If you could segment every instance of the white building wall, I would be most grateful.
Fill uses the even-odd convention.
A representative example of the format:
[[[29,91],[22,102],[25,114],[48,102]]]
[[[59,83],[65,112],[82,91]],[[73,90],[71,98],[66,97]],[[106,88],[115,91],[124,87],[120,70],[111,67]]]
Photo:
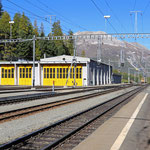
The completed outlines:
[[[41,66],[41,85],[43,85],[43,77],[44,79],[43,72],[43,66]]]
[[[14,64],[14,84],[17,85],[17,66],[18,65]]]
[[[97,85],[99,85],[99,79],[100,75],[99,72],[99,68],[97,68]]]
[[[88,70],[87,66],[83,66],[82,69],[82,80],[83,86],[87,86],[88,84],[88,80],[87,82],[88,76]]]
[[[95,68],[93,68],[93,85],[95,85]]]
[[[17,74],[16,72],[17,76],[16,74],[17,77],[16,81],[18,86],[19,84],[19,77],[20,79],[19,72],[19,66],[17,64]]]
[[[87,85],[90,85],[90,70],[89,63],[86,63],[87,71]]]
[[[39,73],[38,66],[35,66],[35,84],[36,86],[39,85]],[[32,82],[33,82],[33,73],[32,75]],[[32,70],[32,72],[33,72],[33,71]],[[33,83],[32,83],[32,84],[33,84]]]

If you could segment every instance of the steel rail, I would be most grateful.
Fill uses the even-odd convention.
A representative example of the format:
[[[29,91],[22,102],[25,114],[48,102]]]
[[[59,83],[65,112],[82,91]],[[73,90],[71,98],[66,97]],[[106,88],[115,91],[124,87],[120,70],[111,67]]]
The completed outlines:
[[[75,91],[63,92],[64,93],[53,92],[49,91],[51,92],[41,93],[35,94],[21,95],[17,96],[5,97],[0,98],[0,105],[7,105],[9,104],[22,102],[27,101],[40,99],[45,98],[52,97],[61,96],[69,94],[73,94],[78,93],[86,92],[94,90],[102,89],[101,87],[96,87],[98,88],[92,87],[94,88],[90,88],[81,90],[80,89]],[[112,86],[110,87],[104,87],[103,89],[112,88],[116,86]],[[119,87],[121,86],[118,86],[115,88]],[[131,85],[130,85],[128,86],[133,86]]]
[[[135,89],[127,93],[125,93],[110,100],[106,102],[104,102],[100,104],[88,109],[76,114],[66,118],[63,120],[57,122],[47,127],[40,129],[22,137],[8,143],[4,144],[0,146],[0,149],[6,149],[10,148],[18,149],[22,146],[25,148],[30,148],[28,147],[24,147],[27,146],[28,142],[30,143],[28,146],[33,149],[35,147],[31,147],[32,144],[31,143],[36,141],[35,136],[38,135],[38,139],[39,138],[43,136],[44,138],[43,132],[48,133],[49,130],[54,128],[58,130],[55,131],[57,131],[62,127],[64,122],[64,127],[67,129],[69,129],[69,128],[65,123],[71,122],[72,123],[74,118],[77,121],[81,121],[79,125],[79,123],[75,122],[71,128],[70,127],[71,131],[68,132],[63,134],[64,133],[60,133],[61,136],[59,138],[59,136],[55,139],[54,140],[51,136],[51,143],[49,144],[48,145],[46,141],[46,145],[42,146],[42,150],[51,149],[54,147],[59,144],[67,138],[81,129],[90,123],[94,120],[103,115],[114,108],[121,103],[122,103],[131,97],[136,94],[144,88],[146,87],[139,88]],[[98,114],[92,113],[96,116],[92,116],[90,115],[93,110],[94,113],[94,110],[99,110],[99,108],[101,108],[104,107],[104,111],[100,112],[100,114]],[[84,123],[84,120],[82,117],[83,120],[79,120],[81,116],[84,117],[85,113],[88,117],[92,117],[88,119],[89,118],[87,118]],[[115,102],[114,104],[107,108],[105,108],[107,105],[108,103],[112,104],[111,103]],[[55,135],[55,133],[51,133],[50,131],[49,135],[50,134],[49,136],[53,134]],[[118,99],[119,103],[114,101]],[[40,143],[44,144],[44,140]],[[78,125],[80,126],[76,127],[77,123]],[[39,146],[39,142],[38,141],[38,145],[37,148]],[[17,148],[17,144],[19,144],[18,147],[19,148]],[[40,147],[36,149],[41,149],[41,147]],[[28,140],[30,139],[31,141]],[[78,120],[77,118],[78,116]],[[105,105],[106,103],[106,106]]]
[[[53,102],[46,103],[37,105],[24,108],[12,110],[11,111],[1,112],[0,115],[0,123],[4,121],[6,121],[17,117],[24,116],[28,114],[31,114],[37,112],[46,111],[48,109],[53,108],[67,104],[75,102],[80,101],[94,97],[110,93],[116,91],[120,90],[125,88],[125,87],[123,88],[116,88],[110,89],[103,91],[99,92],[99,91],[92,93],[80,96],[72,97],[74,98],[69,98],[61,100],[60,100]]]

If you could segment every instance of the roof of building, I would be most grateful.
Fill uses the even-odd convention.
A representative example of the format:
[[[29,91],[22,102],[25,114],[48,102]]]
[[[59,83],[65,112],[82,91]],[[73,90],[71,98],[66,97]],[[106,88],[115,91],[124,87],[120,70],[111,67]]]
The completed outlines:
[[[96,63],[98,62],[94,60],[86,57],[82,57],[76,56],[74,61],[73,59],[73,56],[65,55],[62,55],[58,56],[52,57],[40,59],[40,61],[35,61],[35,64],[39,64],[37,63],[44,64],[64,64],[69,63],[69,64],[73,61],[76,63],[83,63],[92,62],[96,62]],[[33,61],[19,60],[21,61],[4,61],[0,62],[0,65],[11,64],[33,64]],[[109,65],[101,62],[99,62],[99,63],[100,64],[107,65]]]
[[[73,60],[73,56],[66,55],[62,55],[60,56],[50,57],[48,58],[40,59],[41,64],[43,62],[48,62],[63,63],[71,63]],[[77,59],[75,60],[78,64],[79,61],[79,63],[83,63],[90,62],[90,58],[76,56],[75,58]]]

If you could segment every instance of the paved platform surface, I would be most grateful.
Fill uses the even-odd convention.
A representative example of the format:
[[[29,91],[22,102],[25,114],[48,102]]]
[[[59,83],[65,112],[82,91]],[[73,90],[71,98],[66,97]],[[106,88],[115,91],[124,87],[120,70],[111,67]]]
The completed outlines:
[[[150,87],[147,88],[147,89],[140,93],[131,101],[118,111],[113,117],[108,120],[94,132],[82,142],[72,150],[150,150]]]

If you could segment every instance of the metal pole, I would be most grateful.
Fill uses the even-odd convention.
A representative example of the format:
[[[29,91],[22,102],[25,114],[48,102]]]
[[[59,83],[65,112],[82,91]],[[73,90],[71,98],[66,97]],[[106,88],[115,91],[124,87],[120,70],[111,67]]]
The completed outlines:
[[[137,17],[138,13],[142,12],[140,11],[130,11],[130,13],[135,13],[135,33],[137,33]]]
[[[105,31],[107,34],[107,18],[105,18]]]
[[[138,73],[138,84],[140,81],[139,70]]]
[[[130,68],[128,68],[128,83],[130,83]]]
[[[76,63],[75,65],[76,60],[75,55],[76,57],[76,37],[74,40],[74,54],[73,58],[74,62],[74,87],[76,83],[75,78],[75,67]]]
[[[110,63],[110,58],[109,60],[109,84],[111,84],[111,76]]]
[[[135,12],[135,33],[137,33],[137,12]]]
[[[98,43],[97,56],[97,62],[101,62],[101,54],[102,56],[101,49],[101,37],[99,35],[98,39]]]
[[[35,34],[33,37],[33,85],[31,86],[35,87]]]

